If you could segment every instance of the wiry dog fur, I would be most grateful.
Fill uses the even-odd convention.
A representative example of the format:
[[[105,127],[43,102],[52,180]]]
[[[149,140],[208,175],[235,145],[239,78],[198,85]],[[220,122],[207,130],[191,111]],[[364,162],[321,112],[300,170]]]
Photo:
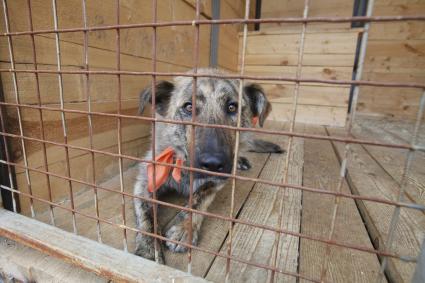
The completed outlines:
[[[231,105],[241,108],[241,127],[252,127],[252,118],[256,116],[261,127],[272,108],[261,87],[255,84],[245,84],[243,90],[242,105],[237,105],[238,100],[239,80],[198,77],[197,81],[196,106],[196,121],[203,123],[237,126],[237,113]],[[231,173],[235,142],[235,131],[215,128],[196,127],[195,134],[195,167],[223,173]],[[157,117],[182,121],[191,121],[191,114],[186,107],[191,101],[193,86],[193,77],[176,77],[173,83],[165,81],[158,82],[155,89],[156,111]],[[166,123],[156,123],[156,156],[169,146],[175,150],[175,158],[180,158],[184,160],[184,165],[189,166],[189,153],[191,132],[192,126]],[[204,212],[212,202],[217,192],[221,190],[226,182],[226,178],[197,173],[194,174],[193,196],[193,208]],[[188,243],[188,230],[190,225],[187,212],[181,210],[172,221],[169,230],[164,233],[167,238]],[[149,232],[153,232],[153,225],[152,204],[135,198],[134,203],[137,225],[139,229]],[[241,132],[240,137],[241,146],[251,151],[262,152],[283,152],[279,146],[269,142],[253,139],[251,134],[247,132]],[[157,196],[161,196],[165,191],[174,190],[187,197],[189,193],[189,172],[183,171],[179,185],[170,175],[165,183],[157,191]],[[138,233],[136,240],[136,254],[149,259],[154,259],[154,238]],[[134,194],[150,198],[152,194],[147,190],[147,163],[141,163],[138,177],[134,187]],[[204,217],[198,214],[192,214],[192,244],[196,245],[198,241],[200,228]],[[140,94],[140,110],[142,113],[147,103],[151,102],[152,89],[148,88]],[[166,247],[175,252],[183,252],[187,250],[185,246],[166,241]],[[239,169],[246,170],[251,167],[248,160],[240,156],[238,164]],[[198,73],[217,75],[224,73],[216,69],[199,69]],[[152,152],[148,152],[144,159],[152,159]],[[163,262],[161,248],[158,261]]]

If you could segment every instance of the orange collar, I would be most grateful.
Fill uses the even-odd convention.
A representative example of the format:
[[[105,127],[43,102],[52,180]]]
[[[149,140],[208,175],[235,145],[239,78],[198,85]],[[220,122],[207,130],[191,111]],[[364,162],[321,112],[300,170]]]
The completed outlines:
[[[254,116],[253,118],[252,116],[252,121],[251,121],[254,128],[258,122],[259,117],[258,116]]]
[[[181,180],[181,168],[173,168],[169,166],[163,165],[155,165],[155,186],[154,188],[153,176],[153,172],[154,164],[148,164],[147,168],[148,180],[148,191],[151,192],[158,190],[160,186],[164,184],[168,177],[171,170],[172,170],[172,176],[174,180],[179,184]],[[155,161],[164,163],[173,164],[173,161],[175,153],[174,149],[172,147],[168,147],[155,157]],[[176,157],[175,165],[179,166],[183,166],[183,160]]]

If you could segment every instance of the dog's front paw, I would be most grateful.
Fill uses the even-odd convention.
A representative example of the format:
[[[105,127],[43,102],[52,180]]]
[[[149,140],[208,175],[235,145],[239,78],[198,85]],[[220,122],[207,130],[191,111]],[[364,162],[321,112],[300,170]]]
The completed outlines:
[[[136,242],[136,247],[135,254],[144,258],[155,261],[155,249],[154,244],[155,246],[154,240],[148,237],[137,237]],[[165,263],[164,258],[162,250],[161,245],[162,244],[158,243],[158,263],[163,264]]]
[[[249,161],[246,157],[241,156],[238,158],[238,162],[237,166],[239,167],[236,167],[240,170],[244,171],[248,170],[252,167]]]
[[[172,226],[166,233],[166,237],[172,240],[181,242],[185,243],[189,243],[189,231],[185,226],[183,221]],[[167,240],[166,245],[171,251],[176,252],[185,252],[189,249],[186,246],[168,241]],[[197,245],[198,237],[198,233],[194,228],[192,231],[192,243],[193,245]]]

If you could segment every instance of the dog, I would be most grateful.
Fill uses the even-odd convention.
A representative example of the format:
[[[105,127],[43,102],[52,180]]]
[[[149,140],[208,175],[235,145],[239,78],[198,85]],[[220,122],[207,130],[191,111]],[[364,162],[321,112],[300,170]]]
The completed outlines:
[[[271,110],[271,106],[263,90],[258,84],[248,83],[243,86],[242,105],[238,105],[239,80],[217,78],[213,77],[198,77],[196,89],[196,107],[192,105],[192,95],[194,79],[190,77],[176,77],[173,82],[163,81],[158,82],[155,87],[156,117],[181,121],[191,121],[193,112],[195,112],[197,123],[237,126],[238,108],[241,108],[241,127],[254,127],[257,122],[261,128]],[[194,152],[194,167],[214,172],[231,174],[236,136],[235,130],[195,126],[195,136]],[[156,165],[155,170],[155,188],[153,182],[153,164],[140,163],[139,172],[134,188],[134,195],[151,198],[154,190],[159,197],[171,189],[188,198],[190,192],[189,188],[190,172],[171,167]],[[190,166],[190,147],[192,131],[192,125],[164,123],[156,123],[155,148],[155,160],[172,164]],[[193,198],[192,207],[197,210],[206,211],[216,195],[226,184],[227,178],[220,176],[214,176],[198,172],[193,172]],[[173,240],[188,243],[190,225],[187,211],[180,211],[172,221],[169,229],[165,233],[166,237]],[[248,132],[240,132],[240,142],[241,148],[250,151],[266,153],[283,153],[281,147],[273,143],[252,138],[252,134]],[[134,205],[137,229],[152,233],[153,229],[152,203],[135,198]],[[151,260],[155,260],[155,241],[152,237],[138,233],[136,237],[136,247],[135,254]],[[192,244],[196,245],[198,241],[200,228],[203,220],[203,215],[192,213]],[[144,110],[146,105],[152,101],[152,89],[149,87],[140,94],[140,114]],[[172,252],[186,252],[187,247],[168,241],[166,245]],[[211,75],[225,75],[226,73],[217,69],[198,69],[198,74]],[[252,166],[245,157],[238,157],[238,169],[247,170]],[[160,263],[164,263],[161,245],[158,245],[158,259]],[[145,159],[152,160],[152,151],[146,154]]]

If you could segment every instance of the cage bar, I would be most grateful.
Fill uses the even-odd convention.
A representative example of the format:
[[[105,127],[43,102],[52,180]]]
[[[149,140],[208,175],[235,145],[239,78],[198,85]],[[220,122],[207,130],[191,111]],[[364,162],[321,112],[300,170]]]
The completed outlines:
[[[425,22],[425,15],[401,16],[372,16],[374,1],[369,1],[366,16],[341,17],[309,17],[310,1],[305,0],[303,16],[256,19],[249,19],[250,0],[245,0],[245,18],[211,19],[204,17],[201,0],[191,1],[195,9],[194,20],[158,21],[158,0],[152,0],[152,22],[121,24],[121,0],[115,0],[116,23],[99,26],[88,26],[87,0],[82,0],[83,27],[59,28],[57,1],[52,0],[53,29],[42,29],[34,30],[31,0],[27,0],[29,29],[22,31],[10,31],[7,0],[3,0],[5,31],[0,36],[8,40],[10,68],[0,68],[0,73],[10,74],[12,78],[15,101],[0,102],[1,135],[5,146],[6,160],[0,160],[9,170],[10,186],[0,184],[0,188],[12,193],[13,209],[17,212],[16,196],[29,199],[32,218],[36,216],[34,201],[49,206],[50,222],[55,225],[55,210],[63,210],[71,214],[74,234],[78,233],[76,215],[96,222],[97,246],[102,243],[101,222],[122,231],[124,252],[128,252],[128,232],[139,233],[153,238],[155,251],[155,262],[160,263],[160,244],[165,241],[180,245],[188,249],[188,261],[187,270],[190,275],[193,270],[193,252],[197,251],[226,260],[225,282],[230,281],[231,263],[236,262],[266,270],[271,274],[270,282],[275,282],[278,274],[312,282],[325,282],[330,266],[331,248],[346,249],[376,255],[381,259],[380,272],[376,278],[379,283],[384,278],[389,259],[416,263],[417,254],[400,254],[392,247],[402,207],[425,212],[425,206],[414,201],[406,201],[404,195],[413,158],[417,151],[425,152],[425,147],[418,143],[418,135],[425,109],[425,84],[397,81],[362,80],[362,74],[371,23],[403,22],[414,21]],[[200,78],[234,79],[239,81],[238,102],[242,105],[243,84],[247,80],[275,81],[293,83],[294,87],[288,131],[241,127],[242,108],[238,107],[236,126],[199,123],[194,110],[190,121],[180,121],[156,117],[156,85],[159,76],[179,76],[190,78],[193,84],[191,97],[192,105],[196,108],[197,86]],[[334,197],[330,229],[326,237],[319,237],[303,232],[296,232],[284,228],[284,198],[280,199],[277,225],[273,226],[240,219],[235,213],[235,200],[236,180],[253,182],[277,187],[281,193],[291,189]],[[405,143],[392,143],[354,137],[352,131],[356,116],[360,86],[419,89],[423,90],[412,139]],[[313,23],[349,23],[353,22],[365,23],[361,39],[358,69],[355,78],[350,80],[309,78],[301,75],[307,26]],[[387,199],[342,192],[342,187],[347,177],[348,162],[352,145],[367,145],[408,150],[396,199]],[[299,24],[303,27],[300,33],[295,77],[246,75],[245,64],[247,44],[248,25],[261,23]],[[333,86],[352,86],[354,95],[350,105],[346,133],[344,137],[296,132],[295,128],[301,84],[318,83]],[[289,167],[295,138],[345,143],[336,190],[291,184],[288,180]],[[394,207],[385,245],[377,248],[335,240],[335,227],[341,204],[341,198],[357,201],[371,202]],[[155,189],[150,197],[136,195],[125,191],[124,166],[123,160],[152,164],[154,188],[156,165],[178,168],[189,172],[189,197],[186,205],[179,205],[159,200]],[[282,182],[242,176],[236,173],[240,144],[240,134],[245,132],[289,137],[282,175]],[[238,74],[204,74],[199,72],[201,43],[200,38],[201,27],[214,25],[218,27],[232,24],[243,26],[240,70]],[[235,131],[235,150],[232,173],[213,172],[195,167],[195,135],[197,127]],[[193,27],[193,55],[192,70],[186,73],[158,71],[158,48],[158,27]],[[325,256],[321,261],[320,278],[313,277],[298,270],[293,272],[278,268],[279,252],[282,238],[289,236],[322,243],[326,246]],[[194,173],[200,173],[231,179],[231,195],[229,216],[193,209]],[[183,166],[156,161],[157,122],[190,126],[189,166]],[[235,224],[243,225],[273,232],[274,240],[270,263],[265,264],[235,256],[234,250]],[[121,46],[122,35],[120,30],[148,28],[152,30],[152,44],[151,55],[152,71],[123,71],[121,59],[125,47]],[[151,117],[123,114],[123,76],[151,77],[152,94]],[[193,215],[223,220],[230,225],[223,252],[196,246],[193,242]],[[123,154],[123,119],[148,122],[151,126],[151,160]],[[115,31],[116,47],[115,52],[116,68],[112,70],[94,70],[89,67],[89,33],[101,31]],[[92,110],[93,99],[90,89],[92,75],[109,75],[117,78],[118,89],[116,98],[117,108],[116,114]],[[173,208],[187,213],[189,241],[178,241],[162,236],[158,224],[158,206]],[[63,70],[60,34],[83,32],[83,68],[79,70]],[[113,118],[117,121],[117,153],[94,148],[93,116]],[[153,223],[153,232],[144,231],[133,227],[127,223],[125,198],[139,199],[152,205]],[[84,94],[87,100],[87,110],[65,109],[63,78],[66,75],[80,75],[84,80]],[[95,154],[117,158],[119,163],[119,188],[114,189],[101,185],[96,176]],[[35,37],[41,35],[54,35],[56,58],[56,70],[43,69],[38,67]],[[87,116],[88,126],[89,146],[79,146],[68,143],[67,113]],[[89,182],[71,176],[69,149],[82,151],[90,155],[93,176]],[[60,107],[42,106],[39,74],[57,75],[58,80]],[[121,219],[120,224],[100,216],[98,191],[107,192],[119,197],[121,201]],[[12,39],[18,36],[31,36],[32,69],[20,69],[16,67]],[[21,103],[17,78],[19,74],[30,74],[35,76],[37,104]],[[59,112],[63,131],[63,142],[47,140],[45,132],[45,118],[43,111]],[[95,216],[75,208],[73,183],[83,185],[85,191],[93,191]],[[3,222],[0,226],[0,235],[7,236],[51,254],[56,252],[52,247],[25,237],[22,231],[14,230]],[[65,174],[50,172],[47,156],[47,146],[60,146],[65,152]],[[37,110],[40,127],[40,138],[31,137],[24,131],[21,109]],[[52,199],[51,177],[66,181],[69,188],[70,207]],[[28,164],[26,144],[30,142],[41,143],[43,156],[42,166],[37,168]],[[47,199],[32,194],[31,171],[45,176],[47,184]],[[11,168],[24,169],[29,193],[18,190],[11,175]],[[17,108],[19,134],[8,132],[6,107]],[[14,139],[20,140],[23,154],[23,165],[14,161],[6,143]],[[88,261],[79,262],[77,255],[72,252],[58,255],[78,263],[83,268],[96,270]],[[6,213],[0,209],[0,217],[15,218],[22,222],[21,216]],[[116,271],[109,267],[101,271],[115,279]]]

